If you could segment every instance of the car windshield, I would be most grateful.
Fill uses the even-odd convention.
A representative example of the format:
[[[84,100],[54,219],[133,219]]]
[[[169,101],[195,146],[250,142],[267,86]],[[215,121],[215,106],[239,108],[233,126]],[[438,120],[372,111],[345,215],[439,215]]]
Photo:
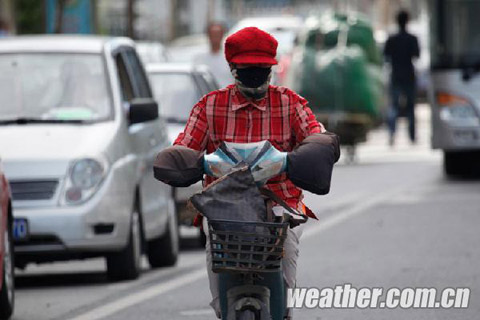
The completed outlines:
[[[100,55],[90,54],[45,53],[13,53],[11,54],[0,54],[0,102],[1,109],[0,114],[0,121],[6,121],[18,119],[26,119],[51,121],[59,123],[63,121],[84,121],[88,122],[104,120],[110,118],[112,111],[102,59]]]
[[[478,12],[480,12],[480,2],[471,0],[446,0],[444,1],[431,1],[432,9],[437,13],[432,15],[432,38],[431,59],[433,68],[461,68],[480,64],[480,32],[480,19],[478,19]]]
[[[186,122],[192,108],[198,101],[201,97],[192,75],[188,73],[154,73],[150,75],[151,83],[155,98],[158,101],[161,115],[171,122]]]

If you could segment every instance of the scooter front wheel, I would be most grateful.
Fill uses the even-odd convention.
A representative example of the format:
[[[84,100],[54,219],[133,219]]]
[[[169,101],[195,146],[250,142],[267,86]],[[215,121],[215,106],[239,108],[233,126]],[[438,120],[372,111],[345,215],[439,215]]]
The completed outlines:
[[[251,310],[244,310],[237,314],[236,320],[264,320],[262,319],[256,318],[255,313]]]

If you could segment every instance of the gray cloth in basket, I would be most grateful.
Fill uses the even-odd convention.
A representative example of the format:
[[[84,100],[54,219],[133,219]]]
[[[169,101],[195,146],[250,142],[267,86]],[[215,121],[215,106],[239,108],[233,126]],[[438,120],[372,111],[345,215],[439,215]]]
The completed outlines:
[[[256,185],[253,177],[247,166],[243,165],[211,184],[200,193],[193,195],[190,200],[194,207],[204,216],[210,220],[224,220],[241,221],[266,222],[266,206],[265,201]],[[241,231],[251,232],[256,229],[245,225]]]

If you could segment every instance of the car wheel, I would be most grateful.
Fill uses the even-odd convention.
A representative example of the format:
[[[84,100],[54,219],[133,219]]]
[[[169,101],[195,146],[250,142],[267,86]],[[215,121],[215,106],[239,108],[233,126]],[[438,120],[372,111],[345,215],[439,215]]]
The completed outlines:
[[[13,244],[11,232],[9,227],[7,227],[6,230],[4,237],[4,243],[3,274],[3,282],[2,288],[0,292],[0,319],[9,319],[13,312],[15,296],[14,295],[14,265]],[[7,223],[7,226],[11,225]]]
[[[444,152],[444,157],[443,161],[445,174],[449,176],[460,174],[462,169],[461,165],[460,156],[458,153],[450,152]]]
[[[130,230],[127,246],[119,252],[113,253],[107,256],[107,272],[110,279],[115,280],[132,280],[138,278],[141,270],[142,242],[142,236],[140,215],[138,210],[134,210],[131,217]]]
[[[480,159],[480,152],[476,151],[464,151],[462,152],[444,152],[444,170],[447,176],[462,175],[478,175],[479,173],[477,164]]]
[[[167,228],[165,234],[158,238],[148,242],[148,249],[147,253],[149,262],[152,268],[155,268],[174,265],[177,261],[179,249],[179,234],[177,216],[175,210],[169,210],[172,212],[169,216]]]

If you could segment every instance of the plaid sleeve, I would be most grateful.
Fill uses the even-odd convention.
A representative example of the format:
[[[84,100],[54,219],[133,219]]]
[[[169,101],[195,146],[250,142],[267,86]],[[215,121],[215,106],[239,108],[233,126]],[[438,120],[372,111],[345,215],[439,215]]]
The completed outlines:
[[[179,134],[179,135],[174,142],[174,145],[182,145],[195,150],[201,151],[205,150],[206,146],[208,130],[208,125],[206,117],[206,106],[205,97],[193,107],[188,120],[185,128],[183,132]]]
[[[293,103],[294,113],[292,127],[294,131],[296,138],[297,143],[299,143],[309,136],[315,133],[322,133],[326,131],[323,125],[316,120],[315,116],[312,111],[308,106],[308,102],[303,98],[299,97],[298,100]]]

